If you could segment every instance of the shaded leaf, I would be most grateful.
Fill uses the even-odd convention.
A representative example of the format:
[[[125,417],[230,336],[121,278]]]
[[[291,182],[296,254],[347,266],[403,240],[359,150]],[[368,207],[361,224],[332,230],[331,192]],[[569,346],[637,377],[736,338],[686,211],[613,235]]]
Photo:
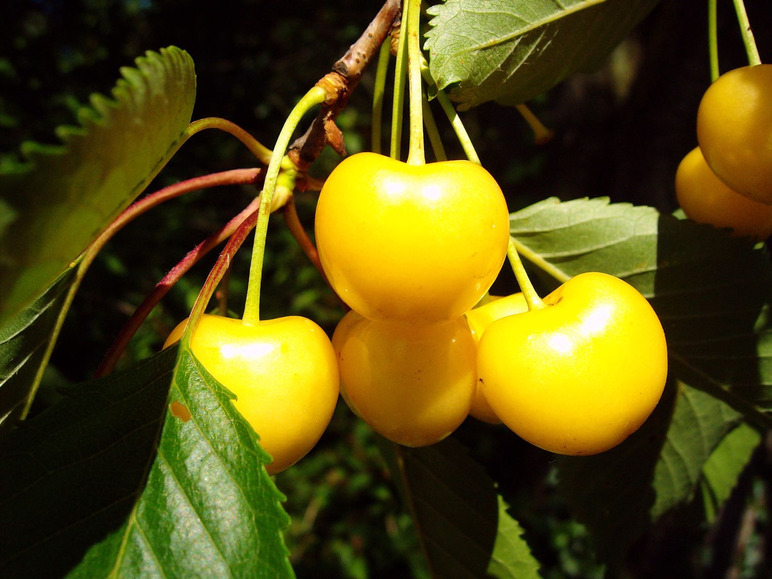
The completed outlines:
[[[740,416],[722,402],[703,392],[686,386],[682,386],[663,447],[654,474],[653,486],[656,491],[656,500],[650,511],[651,516],[655,520],[674,507],[689,502],[694,498],[706,464],[718,445],[732,429],[738,425]]]
[[[707,521],[713,523],[719,511],[737,484],[738,478],[749,462],[755,449],[761,441],[761,435],[757,430],[746,424],[742,423],[725,437],[706,462],[703,468],[700,484]]]
[[[425,47],[429,52],[430,70],[440,89],[452,86],[450,97],[459,103],[462,110],[493,100],[510,105],[522,103],[548,90],[573,73],[595,69],[611,51],[656,4],[658,0],[540,0],[525,2],[509,0],[448,0],[429,9],[432,17]]]
[[[495,484],[480,465],[470,458],[465,447],[451,438],[427,447],[415,448],[393,446],[392,467],[395,473],[401,473],[401,490],[412,510],[414,522],[434,577],[478,577],[521,578],[538,577],[538,563],[531,554],[519,523],[507,513],[507,505],[497,491]]]
[[[129,371],[64,390],[64,399],[43,413],[27,421],[0,441],[0,537],[0,575],[7,577],[62,576],[81,559],[91,545],[122,525],[140,494],[148,468],[153,460],[155,443],[160,433],[175,359],[173,350],[168,350]]]
[[[90,108],[83,108],[78,115],[79,127],[59,127],[57,134],[63,145],[49,146],[27,143],[21,148],[28,163],[0,174],[0,270],[0,326],[42,294],[86,247],[147,185],[173,154],[191,118],[195,94],[195,75],[191,57],[179,48],[169,47],[158,53],[150,52],[136,60],[136,68],[123,68],[121,78],[112,92],[112,100],[98,94],[91,97]]]
[[[647,423],[626,441],[608,452],[589,457],[564,457],[559,460],[560,488],[580,522],[584,523],[593,534],[600,557],[613,566],[621,564],[629,548],[645,531],[651,523],[673,508],[691,502],[700,486],[703,468],[715,449],[730,430],[737,425],[739,416],[720,401],[698,390],[682,385],[678,388],[669,387],[667,394]]]
[[[27,308],[21,311],[11,320],[0,328],[0,429],[15,422],[26,408],[31,391],[40,378],[39,374],[47,360],[49,350],[53,345],[55,338],[53,330],[66,305],[68,291],[75,282],[75,269],[69,269],[40,297]]]
[[[231,403],[232,395],[209,375],[186,349],[180,353],[170,396],[169,407],[155,460],[142,493],[123,526],[91,549],[72,575],[78,577],[94,577],[107,575],[193,577],[198,576],[271,577],[293,577],[281,533],[289,521],[279,503],[283,498],[262,465],[271,459],[260,446],[255,433]]]
[[[623,561],[630,546],[652,522],[650,512],[656,500],[656,490],[653,485],[655,473],[665,440],[668,427],[677,402],[678,390],[673,384],[669,384],[660,403],[644,425],[621,444],[601,454],[582,457],[560,457],[558,461],[559,489],[578,521],[584,524],[592,534],[598,555],[608,564],[614,566]]]

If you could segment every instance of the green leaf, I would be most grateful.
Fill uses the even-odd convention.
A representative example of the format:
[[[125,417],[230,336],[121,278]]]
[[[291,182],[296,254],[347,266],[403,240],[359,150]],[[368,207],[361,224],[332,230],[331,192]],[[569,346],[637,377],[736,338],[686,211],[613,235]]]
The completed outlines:
[[[655,470],[653,484],[656,494],[656,499],[650,511],[651,516],[654,521],[676,506],[689,502],[694,498],[704,467],[720,442],[739,422],[740,416],[722,402],[703,392],[686,386],[682,386],[668,430],[667,438],[664,444]]]
[[[765,412],[772,397],[772,331],[768,317],[772,284],[772,266],[765,251],[715,228],[661,214],[652,208],[610,203],[603,198],[576,200],[564,203],[550,198],[511,215],[511,232],[521,255],[552,287],[583,271],[602,271],[625,279],[648,298],[662,321],[669,347],[671,375],[720,398],[761,426],[772,426],[772,418]]]
[[[470,458],[465,447],[451,438],[430,446],[421,448],[393,447],[392,466],[395,476],[400,473],[401,490],[413,513],[413,519],[433,576],[440,577],[492,577],[525,579],[538,576],[538,563],[531,554],[519,523],[507,513],[507,505],[497,491],[495,484],[480,465]]]
[[[714,522],[720,509],[735,487],[740,473],[744,470],[751,458],[754,451],[761,441],[761,434],[756,430],[743,422],[728,434],[717,447],[706,462],[703,468],[700,484],[706,516],[709,523]]]
[[[150,52],[136,60],[136,68],[124,68],[110,99],[100,95],[91,96],[90,108],[80,110],[78,127],[60,127],[56,133],[63,143],[57,147],[27,143],[21,148],[28,161],[22,168],[9,169],[0,176],[0,326],[42,294],[88,245],[147,185],[166,163],[178,146],[191,117],[195,96],[195,76],[192,59],[182,50],[171,46],[158,53]]]
[[[62,576],[80,560],[91,545],[122,525],[139,496],[154,455],[154,446],[160,433],[175,359],[173,350],[168,350],[129,371],[64,390],[64,398],[45,412],[25,422],[0,441],[0,537],[0,576],[11,577]]]
[[[0,429],[16,422],[25,409],[33,386],[39,381],[42,368],[46,362],[55,337],[53,330],[66,304],[68,292],[75,280],[75,268],[65,272],[43,295],[0,328]]]
[[[595,69],[619,42],[652,10],[658,0],[533,0],[529,2],[509,0],[447,0],[444,4],[433,6],[428,11],[432,16],[425,46],[429,53],[430,70],[440,89],[453,85],[449,96],[460,104],[459,109],[464,110],[492,100],[511,105],[523,103],[548,90],[573,73]]]
[[[259,445],[257,436],[232,404],[233,395],[216,382],[186,350],[181,350],[170,395],[169,407],[155,460],[142,493],[123,526],[91,549],[71,575],[75,577],[120,576],[220,577],[276,578],[293,576],[281,532],[290,521],[279,503],[283,498],[263,466],[271,459]]]
[[[612,567],[620,565],[630,547],[654,521],[673,508],[690,502],[699,488],[703,468],[716,447],[728,432],[738,424],[738,415],[721,402],[703,392],[684,385],[677,387],[671,385],[654,413],[641,429],[619,446],[604,453],[588,457],[562,457],[559,461],[560,489],[580,522],[584,523],[593,535],[599,555]]]

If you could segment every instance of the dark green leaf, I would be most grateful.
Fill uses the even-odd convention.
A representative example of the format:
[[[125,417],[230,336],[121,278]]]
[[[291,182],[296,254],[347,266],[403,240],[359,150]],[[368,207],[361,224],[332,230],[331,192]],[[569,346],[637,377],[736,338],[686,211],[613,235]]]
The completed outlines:
[[[100,95],[93,95],[90,108],[81,109],[78,127],[61,127],[56,131],[63,144],[59,146],[23,145],[23,152],[29,161],[21,169],[15,168],[0,175],[0,326],[42,294],[88,245],[147,185],[170,158],[190,120],[195,96],[195,76],[192,60],[185,51],[172,47],[157,53],[150,52],[136,61],[137,68],[124,68],[110,99]]]
[[[209,376],[186,349],[180,354],[171,391],[169,407],[155,461],[149,474],[147,484],[123,526],[91,549],[72,575],[79,577],[119,576],[216,577],[280,578],[293,576],[281,534],[289,521],[279,502],[284,499],[263,467],[271,459],[260,447],[255,433],[231,403],[232,395]]]
[[[14,318],[0,328],[0,429],[15,422],[25,410],[33,388],[39,381],[41,369],[47,361],[48,351],[55,339],[53,330],[66,304],[67,294],[75,280],[75,268],[65,272],[45,293],[27,308],[18,313]]]
[[[743,423],[729,433],[714,451],[704,465],[700,481],[706,517],[709,522],[714,522],[718,512],[735,487],[739,476],[750,460],[754,450],[760,444],[761,436],[757,430]]]
[[[595,541],[598,554],[606,563],[613,566],[624,560],[627,550],[652,521],[650,512],[656,500],[656,491],[653,484],[656,469],[665,440],[668,427],[677,402],[678,389],[671,384],[666,389],[662,399],[652,415],[642,427],[621,444],[601,454],[583,457],[560,457],[559,462],[559,488],[578,520],[587,526]]]
[[[573,73],[594,69],[630,31],[656,4],[658,0],[540,0],[525,2],[510,0],[447,0],[442,4],[431,7],[428,12],[435,17],[431,20],[426,44],[432,74],[441,89],[452,85],[450,96],[459,103],[462,110],[493,100],[510,105],[522,103],[546,91]]]
[[[531,554],[520,526],[507,512],[507,506],[496,490],[496,486],[480,465],[470,458],[465,448],[452,438],[431,446],[420,448],[394,447],[395,459],[393,466],[401,475],[401,489],[413,512],[415,524],[434,577],[478,577],[521,578],[538,577],[538,563]]]
[[[589,457],[561,458],[559,463],[560,487],[580,521],[588,526],[594,537],[601,557],[613,566],[622,562],[628,549],[650,524],[672,508],[690,502],[698,491],[703,469],[712,453],[729,431],[738,424],[738,415],[721,402],[701,391],[683,385],[678,388],[670,388],[653,415],[642,428],[621,445],[605,453]]]
[[[40,415],[27,421],[3,439],[0,448],[0,535],[0,575],[6,577],[61,577],[81,559],[91,545],[122,525],[139,497],[162,425],[174,362],[174,350],[168,350],[130,371],[69,389],[64,399]]]
[[[669,427],[667,438],[663,446],[654,474],[653,487],[656,492],[656,499],[650,511],[651,517],[655,520],[674,507],[689,502],[693,499],[702,475],[703,469],[719,443],[729,431],[736,427],[740,419],[738,414],[720,401],[701,391],[682,385]]]

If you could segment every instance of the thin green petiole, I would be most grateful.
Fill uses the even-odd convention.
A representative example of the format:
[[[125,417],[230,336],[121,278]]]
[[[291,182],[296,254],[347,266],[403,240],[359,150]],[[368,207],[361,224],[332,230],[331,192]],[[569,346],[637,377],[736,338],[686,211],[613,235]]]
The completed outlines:
[[[399,39],[397,51],[394,75],[394,81],[390,143],[390,157],[394,159],[399,159],[401,155],[401,146],[403,113],[405,82],[405,69],[407,65],[407,52],[406,48],[407,40],[407,24],[406,15],[403,8],[402,20],[400,24]]]
[[[407,163],[411,165],[425,165],[424,134],[421,68],[422,55],[419,36],[421,0],[406,0],[407,15],[403,14],[403,18],[407,18],[408,83],[409,89],[409,126],[410,130],[409,137],[409,147]]]
[[[425,96],[422,100],[424,124],[428,135],[436,161],[444,161],[448,159],[444,148],[443,142],[430,107],[428,100]]]
[[[235,137],[244,144],[247,148],[262,164],[267,165],[270,161],[272,152],[258,141],[246,131],[234,123],[225,119],[217,117],[207,117],[193,122],[187,127],[184,134],[184,138],[187,139],[193,135],[208,129],[218,129],[228,133]]]
[[[463,123],[455,108],[444,91],[437,89],[436,97],[441,107],[445,113],[463,149],[465,154],[470,161],[481,164],[471,139],[463,124]],[[422,58],[421,72],[425,82],[430,86],[436,88],[436,84],[430,73],[426,60]]]
[[[371,147],[373,152],[380,154],[381,150],[383,107],[386,80],[388,69],[388,65],[390,58],[390,44],[387,40],[381,46],[379,54],[374,85],[374,90],[372,114]]]
[[[743,0],[734,0],[734,4],[743,41],[746,51],[749,65],[758,65],[762,63],[755,41]]]
[[[271,209],[272,200],[279,174],[282,168],[282,163],[291,138],[302,117],[312,108],[324,102],[327,92],[319,86],[313,86],[291,111],[280,132],[267,169],[263,190],[261,194],[261,204],[256,226],[254,245],[250,267],[249,279],[243,321],[244,325],[258,325],[260,318],[259,311],[262,271],[263,267],[268,225]]]
[[[709,50],[710,76],[711,82],[714,82],[720,74],[718,54],[717,23],[717,0],[708,0],[708,38]]]
[[[529,311],[545,308],[546,305],[539,296],[536,291],[526,272],[515,245],[514,241],[510,235],[508,246],[507,256],[519,286],[528,306]]]

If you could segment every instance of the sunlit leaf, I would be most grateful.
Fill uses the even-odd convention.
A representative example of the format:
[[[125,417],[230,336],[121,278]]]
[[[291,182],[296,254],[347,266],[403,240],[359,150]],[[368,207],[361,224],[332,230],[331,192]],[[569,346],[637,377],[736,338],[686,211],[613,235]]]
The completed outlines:
[[[656,4],[658,0],[539,0],[526,2],[511,0],[447,0],[430,8],[431,19],[426,44],[429,54],[430,69],[440,88],[452,87],[449,95],[465,109],[493,100],[508,104],[520,104],[544,92],[574,73],[594,69],[631,30]]]
[[[172,47],[158,53],[150,52],[136,60],[136,68],[124,68],[110,99],[100,95],[92,96],[89,108],[83,108],[78,115],[79,126],[60,127],[56,132],[63,144],[56,146],[43,146],[27,142],[22,149],[28,163],[0,174],[0,320],[0,326],[42,294],[85,248],[147,185],[170,158],[191,118],[195,94],[195,76],[192,59],[184,50]]]
[[[89,578],[113,574],[118,576],[219,577],[223,576],[280,578],[293,576],[281,533],[290,521],[279,503],[283,498],[263,466],[271,459],[260,446],[255,433],[232,404],[232,395],[214,380],[186,350],[181,352],[173,381],[166,418],[155,460],[149,473],[147,483],[124,525],[90,550],[72,576]]]

